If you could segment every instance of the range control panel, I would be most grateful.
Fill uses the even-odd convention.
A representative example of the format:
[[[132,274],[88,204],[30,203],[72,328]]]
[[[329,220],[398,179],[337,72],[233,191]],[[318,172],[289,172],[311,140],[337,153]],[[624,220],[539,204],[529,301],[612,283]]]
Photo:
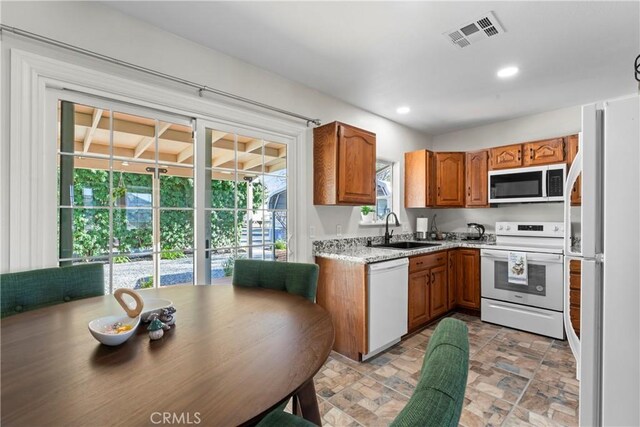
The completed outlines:
[[[496,235],[521,236],[559,237],[564,237],[564,223],[560,222],[496,222]]]
[[[544,231],[544,226],[542,225],[525,225],[519,224],[517,228],[517,230],[522,231]]]

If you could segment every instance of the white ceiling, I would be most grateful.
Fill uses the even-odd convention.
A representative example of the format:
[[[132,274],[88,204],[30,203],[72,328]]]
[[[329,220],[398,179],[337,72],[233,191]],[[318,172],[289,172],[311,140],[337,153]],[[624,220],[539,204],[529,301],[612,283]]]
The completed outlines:
[[[633,77],[633,60],[640,52],[640,2],[483,2],[222,2],[130,1],[106,3],[125,13],[191,40],[282,75],[367,110],[428,133],[434,134],[631,93],[638,88]],[[442,34],[489,11],[495,13],[507,33],[461,49],[448,41]],[[497,68],[516,64],[521,72],[514,78],[502,81],[496,77]],[[399,105],[410,105],[411,113],[400,117],[395,110]]]

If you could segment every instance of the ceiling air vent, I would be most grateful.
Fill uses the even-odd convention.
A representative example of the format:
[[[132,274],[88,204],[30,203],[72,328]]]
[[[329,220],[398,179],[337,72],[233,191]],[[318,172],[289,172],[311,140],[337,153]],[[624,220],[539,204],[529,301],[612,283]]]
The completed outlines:
[[[478,42],[485,39],[496,36],[505,32],[504,28],[501,26],[493,12],[488,12],[482,16],[455,29],[443,33],[452,43],[462,48]]]

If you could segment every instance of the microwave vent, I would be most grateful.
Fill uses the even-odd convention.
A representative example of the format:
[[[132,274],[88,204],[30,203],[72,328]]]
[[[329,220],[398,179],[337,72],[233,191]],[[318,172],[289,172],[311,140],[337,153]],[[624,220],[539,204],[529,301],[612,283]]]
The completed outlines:
[[[453,44],[458,46],[461,48],[474,44],[485,39],[497,36],[505,32],[504,28],[501,26],[494,13],[490,11],[486,13],[482,16],[470,22],[465,23],[459,27],[443,33]]]

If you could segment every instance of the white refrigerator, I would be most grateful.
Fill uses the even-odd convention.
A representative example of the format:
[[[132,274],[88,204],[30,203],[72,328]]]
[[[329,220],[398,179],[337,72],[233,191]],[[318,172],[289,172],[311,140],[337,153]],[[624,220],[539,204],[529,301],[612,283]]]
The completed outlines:
[[[565,329],[570,346],[576,358],[580,383],[580,426],[640,426],[640,285],[640,122],[640,96],[632,96],[583,107],[579,151],[568,173],[565,189]],[[573,260],[581,263],[580,318],[580,337],[571,324],[569,305],[569,263]],[[571,190],[579,176],[581,181],[582,200],[579,206],[571,206]]]

